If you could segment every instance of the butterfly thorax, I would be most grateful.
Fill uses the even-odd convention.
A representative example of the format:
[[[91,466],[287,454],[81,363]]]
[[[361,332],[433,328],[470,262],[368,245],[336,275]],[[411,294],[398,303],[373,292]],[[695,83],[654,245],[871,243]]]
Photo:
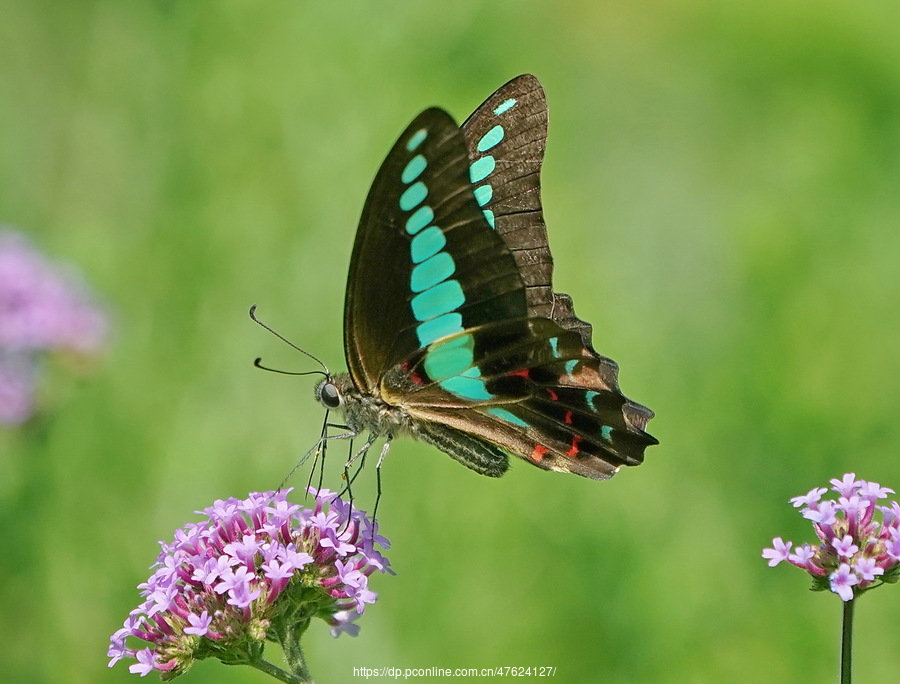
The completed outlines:
[[[349,374],[339,374],[323,381],[316,387],[316,398],[324,405],[341,411],[348,427],[354,432],[367,431],[375,435],[393,437],[409,431],[411,423],[410,415],[402,407],[390,404],[373,394],[361,391],[354,384]],[[337,406],[332,406],[323,395],[323,388],[329,384],[336,389],[341,403]]]

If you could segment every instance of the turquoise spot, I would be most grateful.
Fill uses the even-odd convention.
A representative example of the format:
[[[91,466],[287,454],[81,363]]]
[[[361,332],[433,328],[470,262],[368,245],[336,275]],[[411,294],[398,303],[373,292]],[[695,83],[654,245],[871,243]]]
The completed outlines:
[[[593,400],[598,394],[597,392],[588,390],[585,394],[585,397],[588,405],[593,408]]]
[[[558,337],[553,337],[548,340],[552,350],[553,356],[557,358],[559,357],[558,342]]]
[[[427,163],[423,155],[417,155],[408,162],[401,175],[401,179],[404,184],[409,184],[419,177],[426,167]]]
[[[444,380],[439,383],[444,389],[463,398],[471,400],[488,400],[494,397],[487,391],[483,380],[476,378],[467,377],[459,375]]]
[[[463,331],[462,322],[462,315],[458,313],[448,313],[418,325],[416,330],[419,341],[421,347],[425,347],[442,338]]]
[[[491,408],[486,411],[508,422],[524,428],[530,427],[527,423],[507,410],[499,408]]]
[[[495,228],[495,219],[494,214],[492,210],[483,210],[484,215],[491,228]]]
[[[607,441],[611,442],[611,434],[614,429],[610,426],[602,426],[600,431],[603,438]]]
[[[475,188],[474,193],[477,203],[482,207],[490,201],[492,197],[492,188],[490,184],[486,184]]]
[[[403,211],[410,211],[421,203],[427,195],[427,187],[420,181],[408,187],[402,194],[399,201],[400,207]]]
[[[410,289],[414,292],[423,292],[452,276],[456,269],[455,262],[447,252],[439,252],[438,254],[414,267],[410,281]]]
[[[579,362],[578,360],[571,360],[566,362],[565,367],[566,373],[571,376]]]
[[[471,369],[474,355],[474,339],[471,335],[467,334],[433,346],[429,350],[425,359],[424,366],[429,377],[433,380],[437,381],[462,374],[466,371]]]
[[[446,280],[415,296],[411,301],[411,305],[415,318],[419,321],[425,321],[453,311],[461,306],[465,301],[465,297],[459,282],[455,280]]]
[[[418,148],[421,144],[427,137],[427,132],[425,129],[421,129],[413,134],[407,142],[406,147],[408,151],[412,151]]]
[[[406,229],[407,233],[413,235],[417,233],[431,222],[434,217],[433,211],[428,205],[424,205],[415,211],[409,218],[406,223]],[[403,201],[401,196],[401,206]]]
[[[493,157],[489,155],[480,158],[471,164],[470,173],[471,182],[476,183],[481,181],[493,172],[495,168],[495,161]]]
[[[432,226],[415,235],[410,244],[412,262],[417,263],[422,262],[441,251],[446,244],[446,239],[440,228],[436,226]]]
[[[504,137],[504,128],[500,125],[496,125],[485,134],[478,142],[476,148],[480,152],[484,152],[496,146]]]
[[[501,115],[513,107],[517,102],[515,98],[510,98],[503,102],[498,107],[493,110],[495,115]]]

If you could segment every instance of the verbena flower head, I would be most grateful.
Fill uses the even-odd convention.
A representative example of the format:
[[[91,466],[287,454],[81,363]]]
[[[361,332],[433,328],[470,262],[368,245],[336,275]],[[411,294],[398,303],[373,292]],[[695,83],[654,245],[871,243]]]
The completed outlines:
[[[0,226],[0,423],[13,424],[24,422],[33,412],[37,361],[47,352],[66,350],[81,354],[92,353],[101,348],[106,338],[108,323],[106,315],[94,302],[87,289],[75,275],[63,266],[52,262],[37,251],[23,235]]]
[[[843,601],[848,601],[868,590],[888,582],[892,583],[900,579],[900,506],[895,501],[886,506],[875,503],[895,492],[876,483],[855,479],[855,473],[848,473],[841,479],[831,479],[833,498],[822,499],[829,489],[817,487],[806,494],[791,499],[791,503],[812,523],[819,540],[815,545],[804,543],[791,552],[792,542],[774,538],[772,548],[763,549],[762,555],[772,567],[784,561],[807,571],[813,578],[813,590],[829,590],[839,595]]]
[[[122,628],[111,636],[110,667],[125,656],[137,660],[129,670],[143,676],[156,669],[166,681],[186,671],[196,659],[215,657],[228,664],[248,663],[260,657],[266,640],[284,643],[286,638],[298,638],[315,616],[327,621],[335,638],[345,632],[355,636],[359,628],[354,622],[378,596],[368,588],[368,578],[374,571],[391,572],[387,559],[374,547],[389,548],[389,542],[377,533],[376,522],[330,491],[310,489],[316,500],[312,509],[287,502],[288,490],[250,494],[246,500],[219,500],[202,512],[208,518],[176,531],[174,541],[163,546],[149,581],[138,586],[145,601],[130,613]],[[132,636],[149,643],[138,649],[125,642]]]

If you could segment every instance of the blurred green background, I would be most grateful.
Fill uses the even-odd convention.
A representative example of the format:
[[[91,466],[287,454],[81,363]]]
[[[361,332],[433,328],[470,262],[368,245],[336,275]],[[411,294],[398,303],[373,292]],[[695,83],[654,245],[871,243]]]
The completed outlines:
[[[440,104],[461,121],[492,91],[518,73],[535,72],[547,90],[552,115],[543,191],[559,290],[573,294],[580,315],[594,323],[596,348],[620,362],[624,392],[658,412],[649,430],[661,440],[642,466],[605,483],[538,471],[519,461],[502,481],[480,478],[424,444],[398,442],[386,463],[379,517],[397,576],[373,578],[381,599],[361,619],[361,636],[333,640],[320,622],[305,639],[318,682],[351,682],[353,667],[557,666],[559,682],[792,682],[837,679],[840,600],[812,592],[799,569],[768,569],[759,552],[776,536],[811,542],[811,531],[786,500],[847,471],[900,490],[900,427],[895,414],[900,356],[900,5],[893,1],[665,1],[239,2],[2,0],[0,27],[0,220],[20,227],[53,257],[76,262],[114,313],[116,331],[111,350],[90,379],[75,381],[53,370],[45,385],[57,388],[48,414],[28,428],[0,433],[0,503],[5,541],[0,568],[3,677],[10,682],[136,682],[123,663],[106,670],[108,638],[136,603],[158,545],[214,499],[276,487],[316,437],[323,413],[311,397],[314,379],[277,377],[251,368],[256,355],[281,368],[306,370],[311,364],[248,321],[247,308],[255,302],[263,319],[334,367],[342,367],[341,322],[346,269],[361,205],[378,164],[408,121],[425,106]],[[855,671],[860,682],[898,671],[898,589],[882,588],[859,603]],[[183,681],[229,683],[266,681],[258,672],[204,660]],[[355,493],[364,508],[375,499],[370,471]]]

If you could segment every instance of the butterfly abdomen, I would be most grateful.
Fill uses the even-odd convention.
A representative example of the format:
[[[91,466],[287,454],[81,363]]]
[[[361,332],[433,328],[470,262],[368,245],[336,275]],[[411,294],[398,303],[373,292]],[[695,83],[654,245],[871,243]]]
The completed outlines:
[[[499,447],[476,437],[452,428],[423,421],[414,421],[411,426],[411,435],[440,449],[462,464],[480,474],[492,477],[500,477],[509,469],[508,455]]]

